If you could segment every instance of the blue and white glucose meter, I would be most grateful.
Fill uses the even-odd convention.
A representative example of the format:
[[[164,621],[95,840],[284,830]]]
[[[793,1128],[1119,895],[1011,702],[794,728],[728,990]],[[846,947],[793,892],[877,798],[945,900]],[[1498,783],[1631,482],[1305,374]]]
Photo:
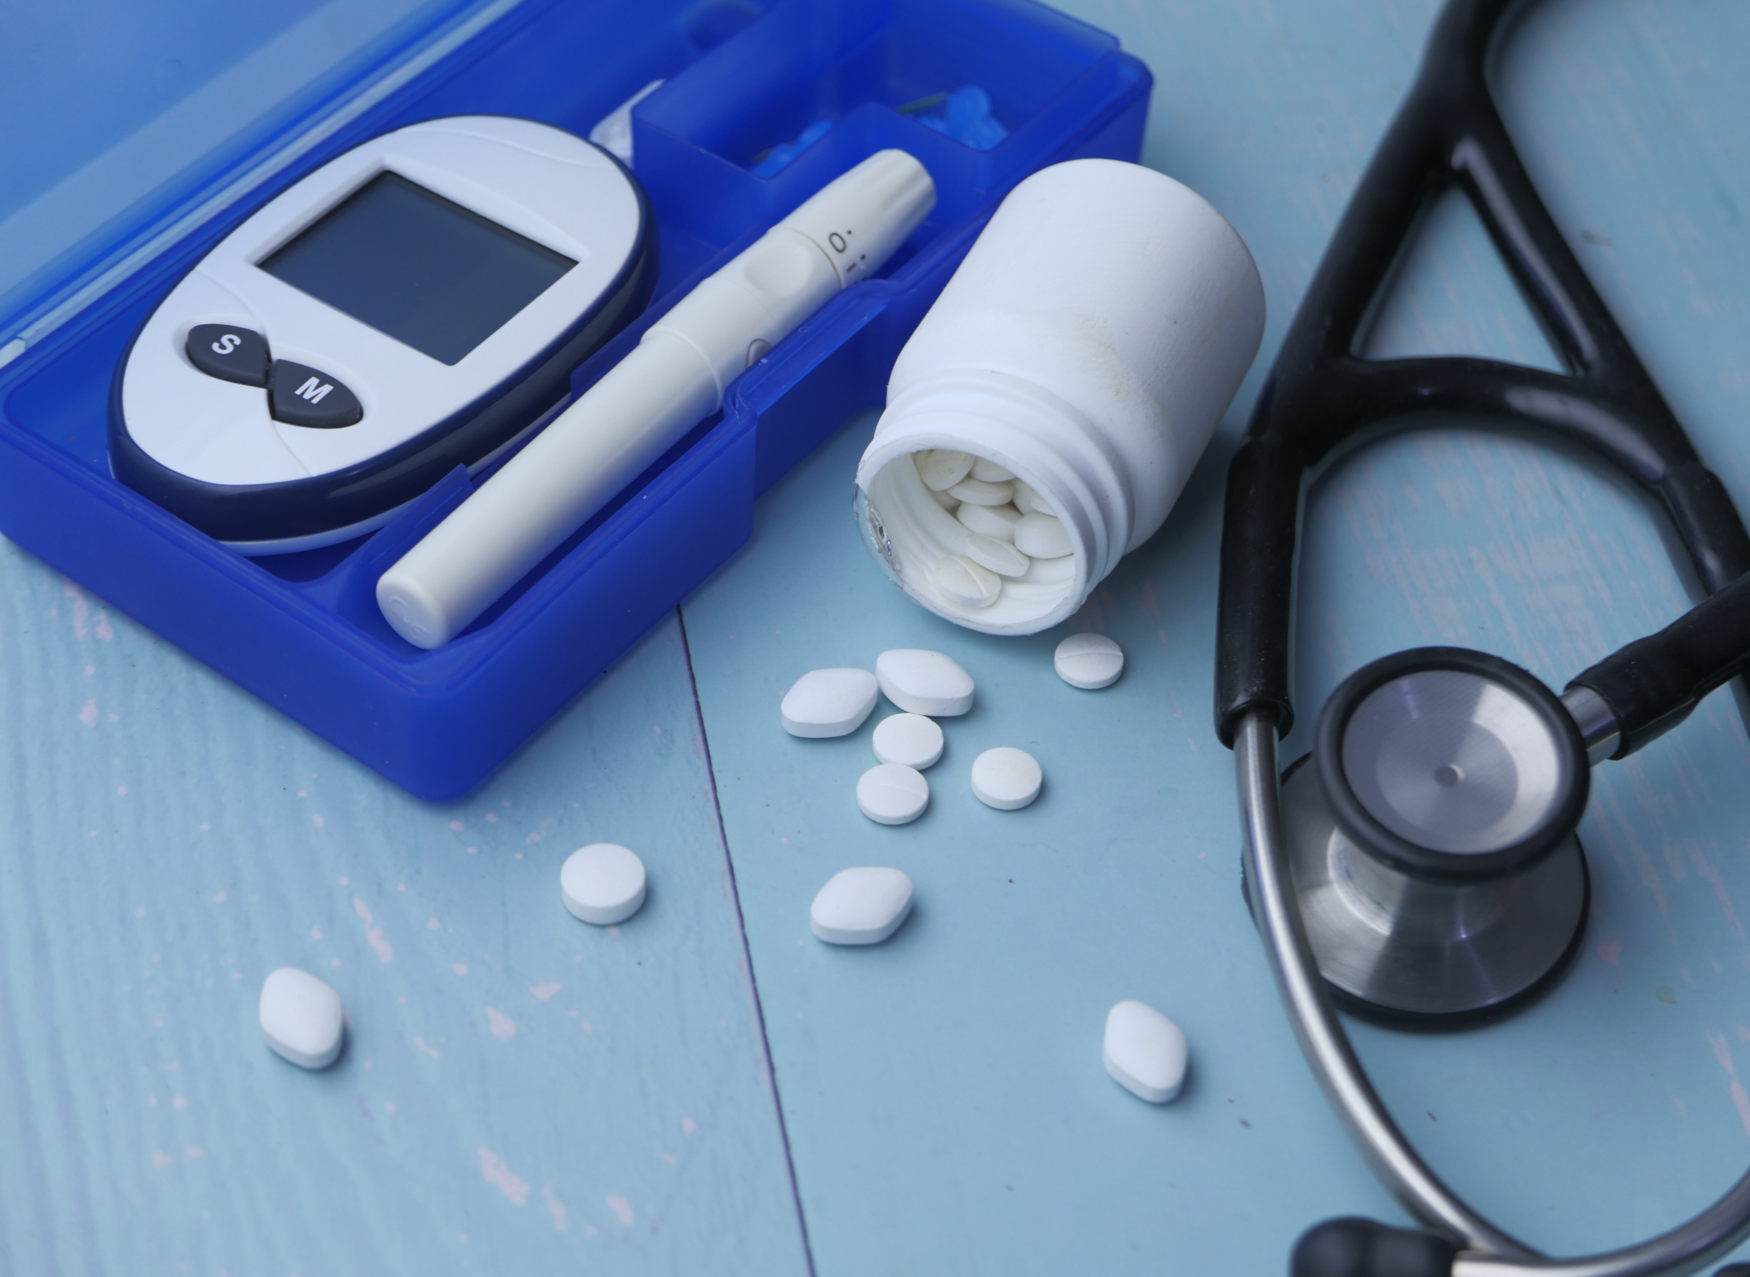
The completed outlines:
[[[655,221],[632,175],[599,148],[555,126],[510,117],[468,116],[426,121],[379,136],[330,161],[256,211],[201,259],[164,298],[136,334],[113,386],[109,431],[110,466],[120,480],[194,526],[248,555],[285,553],[337,543],[372,530],[458,465],[478,470],[564,397],[570,371],[640,313],[654,288],[657,260]]]

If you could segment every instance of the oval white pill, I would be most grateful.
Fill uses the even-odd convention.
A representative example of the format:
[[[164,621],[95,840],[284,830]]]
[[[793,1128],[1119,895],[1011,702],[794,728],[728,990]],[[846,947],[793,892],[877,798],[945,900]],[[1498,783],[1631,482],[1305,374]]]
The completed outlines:
[[[856,730],[873,710],[877,696],[877,681],[868,671],[854,668],[833,668],[810,671],[795,683],[780,703],[781,720],[785,730],[795,736],[807,738],[827,738],[845,735]]]
[[[1000,576],[1011,578],[1023,576],[1031,564],[1031,560],[1008,542],[975,533],[969,538],[966,557]]]
[[[646,899],[647,879],[643,862],[633,851],[615,844],[602,843],[588,845],[573,852],[562,865],[560,880],[563,901],[568,911],[581,920],[599,926],[611,925],[628,919],[641,908]]]
[[[931,490],[930,495],[942,508],[950,512],[956,511],[962,504],[959,500],[950,496],[944,491],[935,491]]]
[[[1006,542],[1013,542],[1016,528],[1023,519],[1011,506],[984,506],[969,502],[961,505],[955,512],[955,517],[972,532]]]
[[[286,967],[270,972],[262,987],[258,1008],[259,1022],[268,1046],[287,1061],[308,1069],[326,1068],[338,1057],[344,1037],[344,1012],[339,994],[322,979],[297,968]]]
[[[841,945],[871,945],[887,939],[904,921],[912,908],[913,884],[908,875],[897,869],[881,867],[860,867],[840,871],[818,893],[809,909],[812,933],[825,942]]]
[[[970,472],[971,477],[982,482],[999,483],[1014,480],[1014,474],[998,464],[982,457],[974,457]]]
[[[964,556],[951,556],[937,561],[931,569],[932,578],[938,590],[952,602],[964,607],[979,608],[990,606],[1000,596],[1003,579]]]
[[[991,483],[967,477],[947,489],[951,496],[975,505],[994,506],[1006,505],[1011,501],[1013,492],[1012,482]]]
[[[934,718],[959,716],[968,712],[972,706],[975,686],[971,676],[953,659],[937,651],[914,649],[892,649],[880,654],[876,663],[876,673],[881,690],[900,709]]]
[[[1014,527],[1013,536],[1016,546],[1031,557],[1056,558],[1071,554],[1073,549],[1069,535],[1061,522],[1052,515],[1034,512],[1023,516]]]
[[[1119,644],[1102,634],[1084,633],[1067,637],[1057,646],[1054,656],[1054,669],[1064,681],[1077,688],[1092,690],[1104,688],[1117,681],[1124,668],[1124,656]]]
[[[1053,513],[1034,489],[1018,478],[1014,482],[1013,504],[1023,515],[1036,512],[1048,514]]]
[[[934,491],[941,491],[951,487],[966,477],[971,471],[974,461],[970,454],[951,450],[938,449],[913,454],[914,464],[926,487]]]
[[[971,786],[976,797],[987,805],[1002,810],[1014,810],[1026,807],[1036,799],[1042,787],[1042,771],[1036,760],[1027,752],[1011,747],[997,747],[980,754],[971,768]]]
[[[1133,1094],[1151,1103],[1165,1103],[1179,1096],[1187,1069],[1188,1051],[1185,1036],[1178,1026],[1162,1013],[1139,1001],[1129,1000],[1114,1005],[1107,1016],[1103,1041],[1103,1062],[1110,1075]]]
[[[928,769],[941,758],[944,747],[944,737],[941,727],[928,717],[912,713],[900,713],[886,718],[877,725],[873,733],[872,742],[875,755],[880,762],[898,764],[921,771]]]
[[[916,768],[896,763],[882,763],[864,773],[857,783],[856,794],[859,809],[871,819],[884,825],[902,825],[918,819],[929,804],[929,788],[927,780]]]

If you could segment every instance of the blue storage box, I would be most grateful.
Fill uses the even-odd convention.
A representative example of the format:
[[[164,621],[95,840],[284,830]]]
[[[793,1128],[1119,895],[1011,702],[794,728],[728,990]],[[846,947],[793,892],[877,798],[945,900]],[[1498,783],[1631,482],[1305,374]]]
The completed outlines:
[[[1004,193],[1037,167],[1075,157],[1138,158],[1151,78],[1111,37],[1035,4],[995,0],[784,0],[765,11],[738,0],[532,0],[428,5],[382,23],[283,91],[204,142],[176,132],[177,76],[260,85],[273,51],[307,46],[342,6],[276,5],[272,40],[224,6],[203,1],[146,32],[107,21],[78,32],[90,99],[60,134],[33,135],[0,183],[0,227],[44,228],[0,253],[0,532],[417,796],[447,800],[469,791],[749,537],[753,499],[856,410],[881,403],[890,365]],[[318,551],[251,560],[224,548],[111,478],[104,431],[115,367],[136,327],[187,268],[253,209],[331,157],[371,135],[434,116],[492,112],[536,118],[581,133],[657,77],[666,82],[633,110],[634,165],[660,225],[662,263],[656,299],[644,317],[573,373],[574,394],[616,362],[667,307],[825,183],[880,148],[903,147],[929,167],[940,202],[880,277],[842,293],[730,387],[722,414],[703,423],[454,642],[428,653],[403,642],[377,613],[375,580],[474,488],[461,468],[371,536]],[[983,87],[1009,136],[987,151],[964,145],[899,108],[970,83]],[[55,209],[106,172],[122,205],[87,230]],[[770,178],[750,173],[759,156],[826,119],[832,127]],[[46,86],[12,85],[35,121],[56,119]],[[66,66],[41,69],[64,97]]]

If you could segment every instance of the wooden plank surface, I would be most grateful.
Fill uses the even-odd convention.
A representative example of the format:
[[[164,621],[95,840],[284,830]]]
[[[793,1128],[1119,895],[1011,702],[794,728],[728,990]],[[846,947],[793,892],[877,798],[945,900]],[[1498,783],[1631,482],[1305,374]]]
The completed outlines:
[[[0,757],[0,790],[12,829],[0,867],[0,1271],[17,1274],[614,1272],[699,1274],[733,1253],[748,1271],[801,1274],[807,1267],[679,626],[671,616],[488,785],[464,802],[436,807],[412,799],[8,545],[0,556],[7,610],[0,687],[12,747]],[[263,977],[282,964],[313,970],[341,991],[351,1024],[344,1058],[317,1075],[285,1065],[262,1046],[254,1008]],[[575,921],[559,901],[558,866],[572,848],[604,839],[639,849],[654,883],[636,923],[605,931]]]
[[[0,709],[14,745],[0,756],[0,795],[12,829],[0,867],[0,1271],[24,1273],[798,1273],[1273,1272],[1306,1225],[1337,1212],[1399,1218],[1350,1149],[1298,1058],[1239,898],[1231,761],[1208,721],[1221,477],[1262,376],[1343,204],[1410,77],[1435,6],[1428,0],[1075,0],[1064,7],[1120,35],[1157,75],[1146,160],[1194,186],[1234,221],[1260,262],[1271,311],[1264,351],[1166,529],[1110,578],[1074,626],[1114,634],[1131,656],[1125,680],[1105,693],[1075,693],[1050,673],[1054,634],[1004,642],[954,629],[892,591],[855,540],[850,476],[872,420],[854,421],[761,502],[750,546],[473,798],[438,808],[403,795],[14,549],[0,551]],[[1356,1031],[1382,1091],[1443,1175],[1533,1243],[1572,1252],[1638,1240],[1705,1204],[1750,1162],[1750,958],[1744,729],[1723,694],[1669,740],[1600,773],[1583,837],[1597,889],[1586,947],[1569,981],[1534,1011],[1488,1031],[1434,1038]],[[1750,11],[1737,0],[1544,0],[1520,26],[1495,71],[1504,112],[1552,209],[1706,456],[1750,509],[1750,94]],[[1295,673],[1304,722],[1344,673],[1387,650],[1437,640],[1496,650],[1555,683],[1686,605],[1653,510],[1585,457],[1457,428],[1389,441],[1318,480],[1307,525]],[[895,645],[940,647],[979,678],[978,709],[949,727],[929,814],[901,830],[872,826],[853,807],[871,728],[838,742],[797,742],[778,729],[776,699],[807,668],[860,663]],[[1442,205],[1410,260],[1369,352],[1473,351],[1543,363],[1548,353],[1463,206]],[[261,977],[292,962],[333,980],[353,1017],[348,1054],[330,1074],[303,1075],[266,1054],[253,1021]],[[806,932],[807,901],[838,867],[897,863],[918,881],[918,913],[889,945],[860,953],[823,947]],[[1193,1080],[1177,1105],[1144,1107],[1099,1068],[1104,1011],[1126,996],[1161,1006],[1191,1035]],[[554,881],[564,853],[599,838],[633,845],[652,868],[651,905],[613,936],[563,913]],[[1045,764],[1046,796],[1019,814],[984,810],[965,787],[971,757],[996,743],[1021,744]]]

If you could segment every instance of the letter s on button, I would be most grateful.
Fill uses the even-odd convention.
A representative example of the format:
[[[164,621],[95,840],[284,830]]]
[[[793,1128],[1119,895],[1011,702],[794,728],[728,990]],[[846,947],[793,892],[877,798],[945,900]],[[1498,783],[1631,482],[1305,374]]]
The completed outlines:
[[[223,355],[229,354],[242,344],[242,338],[235,333],[226,333],[219,340],[212,343],[211,348],[216,354]]]

